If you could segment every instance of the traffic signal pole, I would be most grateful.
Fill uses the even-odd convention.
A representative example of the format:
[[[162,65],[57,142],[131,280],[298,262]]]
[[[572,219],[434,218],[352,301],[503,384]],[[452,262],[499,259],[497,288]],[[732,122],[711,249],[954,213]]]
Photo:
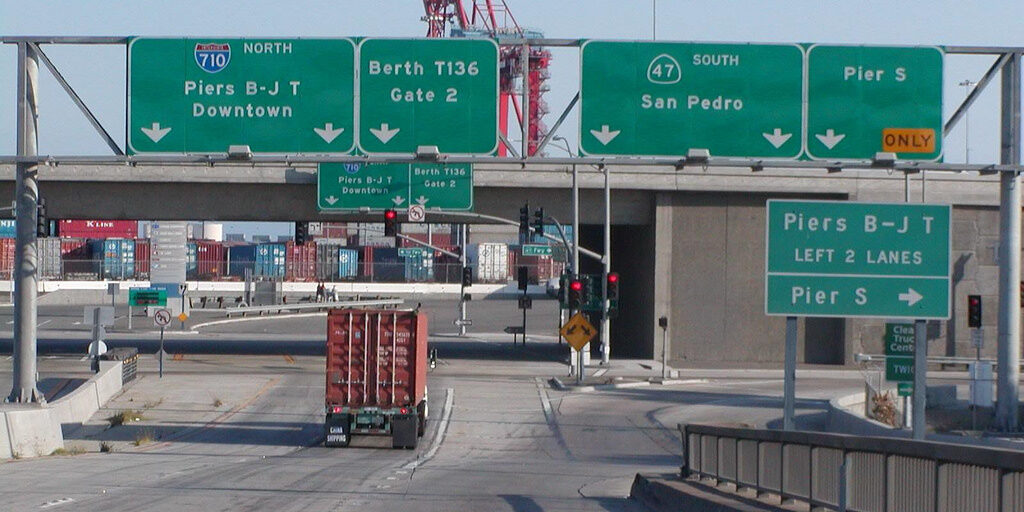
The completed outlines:
[[[29,402],[44,403],[46,397],[37,389],[37,328],[37,236],[38,162],[19,162],[16,166],[16,237],[15,262],[12,278],[14,285],[13,354],[13,386],[7,401],[25,403]],[[18,42],[17,113],[17,149],[19,156],[35,156],[37,152],[37,134],[38,54],[29,42]]]
[[[610,213],[611,209],[610,194],[610,169],[602,165],[604,177],[604,228],[603,271],[602,314],[600,327],[601,345],[601,365],[608,364],[610,357],[610,320],[609,316],[610,304],[608,294],[608,277],[611,270],[611,245],[610,240],[611,234]]]
[[[1020,173],[1015,172],[1000,173],[999,309],[998,314],[997,363],[998,371],[996,418],[996,425],[999,430],[1013,432],[1019,429],[1019,406],[1021,321],[1020,312],[1021,301],[1018,288],[1021,277],[1020,257],[1022,244],[1021,240],[1022,206]],[[1019,165],[1021,160],[1021,54],[1013,53],[1002,68],[1001,163]]]

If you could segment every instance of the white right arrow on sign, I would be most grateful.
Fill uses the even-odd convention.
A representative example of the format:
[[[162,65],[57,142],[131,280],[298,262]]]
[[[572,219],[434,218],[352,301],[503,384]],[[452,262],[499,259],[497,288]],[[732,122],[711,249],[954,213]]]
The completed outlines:
[[[913,306],[924,297],[910,287],[908,290],[906,293],[901,293],[897,296],[899,301],[907,302],[907,306]]]
[[[602,125],[602,129],[600,131],[596,130],[590,130],[590,133],[602,143],[602,145],[606,145],[612,141],[616,137],[620,134],[620,130],[610,130],[608,125]]]
[[[840,142],[845,138],[845,134],[835,134],[833,129],[828,129],[825,134],[816,134],[815,137],[823,144],[829,149],[832,149]]]

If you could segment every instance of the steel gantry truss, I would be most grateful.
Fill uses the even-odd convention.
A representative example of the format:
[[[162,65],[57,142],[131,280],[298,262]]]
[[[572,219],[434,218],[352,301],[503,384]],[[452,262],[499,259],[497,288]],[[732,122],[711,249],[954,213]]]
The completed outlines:
[[[523,145],[519,151],[506,139],[502,141],[511,156],[468,156],[438,155],[436,162],[502,164],[525,169],[528,164],[562,165],[566,166],[589,165],[599,167],[607,178],[612,166],[665,166],[681,170],[695,166],[710,171],[720,168],[749,168],[753,173],[769,169],[846,171],[881,170],[909,175],[927,172],[973,172],[1000,175],[1000,211],[998,349],[999,372],[997,425],[1006,431],[1019,429],[1017,416],[1020,351],[1021,204],[1021,59],[1024,47],[945,46],[946,54],[995,55],[995,61],[945,123],[942,132],[946,136],[998,74],[1001,78],[1001,155],[998,163],[967,164],[880,159],[852,161],[805,161],[716,157],[699,151],[677,158],[572,156],[568,157],[539,156],[580,100],[578,91],[541,141],[529,143],[529,123],[523,122]],[[14,280],[16,304],[14,310],[14,386],[7,400],[18,402],[40,402],[44,400],[36,385],[36,248],[35,223],[39,165],[63,165],[72,164],[149,166],[168,165],[195,166],[237,165],[240,161],[226,153],[171,156],[126,155],[46,54],[42,45],[128,45],[129,37],[69,37],[25,36],[0,38],[0,43],[17,45],[17,155],[0,155],[0,163],[16,165],[17,242]],[[38,69],[41,61],[112,151],[109,156],[37,155]],[[255,155],[244,160],[250,164],[309,165],[325,162],[375,163],[420,161],[416,156],[397,156]],[[549,47],[580,47],[581,40],[505,37],[494,38],[499,45],[519,45],[526,56],[533,49]],[[921,392],[914,394],[914,408],[924,411],[923,372],[918,372]],[[523,98],[529,98],[530,80],[524,80]],[[790,372],[790,362],[787,356],[787,376]]]

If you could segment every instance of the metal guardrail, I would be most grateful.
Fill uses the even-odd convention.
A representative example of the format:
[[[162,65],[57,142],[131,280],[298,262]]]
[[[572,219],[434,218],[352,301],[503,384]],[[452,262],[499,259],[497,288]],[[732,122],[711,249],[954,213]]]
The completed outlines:
[[[983,358],[977,359],[973,357],[934,356],[928,356],[927,361],[932,364],[947,365],[966,365],[980,361],[996,364],[997,360],[993,358]],[[886,359],[886,355],[876,354],[866,354],[858,353],[854,355],[854,360],[861,363],[872,362],[884,363]],[[1021,369],[1024,370],[1024,359],[1021,360]]]
[[[374,300],[359,300],[286,304],[259,306],[251,306],[228,308],[224,310],[227,316],[234,314],[240,314],[244,316],[248,313],[258,313],[260,314],[274,312],[280,313],[284,311],[316,310],[333,308],[354,307],[393,306],[404,304],[404,299],[376,299]]]
[[[694,476],[736,485],[736,489],[753,489],[758,495],[766,494],[808,503],[812,509],[899,512],[947,511],[1004,512],[1024,510],[1024,452],[1001,449],[892,438],[861,437],[838,434],[738,428],[704,425],[678,425],[683,437],[684,462],[682,473],[684,478]]]

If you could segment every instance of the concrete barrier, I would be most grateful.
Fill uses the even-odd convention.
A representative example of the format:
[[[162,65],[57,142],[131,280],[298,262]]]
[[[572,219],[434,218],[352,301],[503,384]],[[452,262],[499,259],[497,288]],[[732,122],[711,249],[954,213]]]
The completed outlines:
[[[70,393],[59,399],[46,405],[20,404],[5,404],[1,410],[3,418],[0,422],[0,459],[49,455],[55,450],[64,446],[61,425],[67,423],[83,423],[96,413],[105,403],[122,389],[122,363],[118,361],[100,361],[100,372]]]
[[[907,430],[900,430],[878,421],[868,418],[854,411],[864,411],[864,392],[835,398],[829,401],[827,431],[854,435],[869,436],[880,436],[911,437],[911,432]]]

